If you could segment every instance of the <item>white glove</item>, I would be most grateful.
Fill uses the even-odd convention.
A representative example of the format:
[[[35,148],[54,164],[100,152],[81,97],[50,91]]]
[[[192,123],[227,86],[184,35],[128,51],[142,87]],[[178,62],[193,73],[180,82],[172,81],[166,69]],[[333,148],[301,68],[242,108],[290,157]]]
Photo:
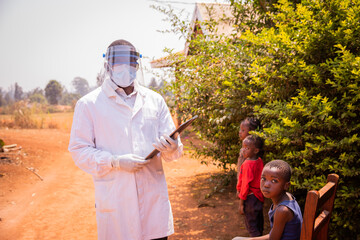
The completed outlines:
[[[175,138],[175,140],[165,135],[161,136],[160,139],[156,138],[156,143],[153,143],[154,148],[155,148],[161,152],[162,152],[165,154],[171,153],[178,149],[178,144],[178,137],[177,139],[178,133]]]
[[[144,167],[144,165],[148,164],[150,162],[147,160],[144,159],[146,158],[133,154],[126,154],[124,155],[116,155],[112,156],[111,163],[112,167],[116,169],[121,169],[125,170],[129,172],[134,172],[139,170]]]

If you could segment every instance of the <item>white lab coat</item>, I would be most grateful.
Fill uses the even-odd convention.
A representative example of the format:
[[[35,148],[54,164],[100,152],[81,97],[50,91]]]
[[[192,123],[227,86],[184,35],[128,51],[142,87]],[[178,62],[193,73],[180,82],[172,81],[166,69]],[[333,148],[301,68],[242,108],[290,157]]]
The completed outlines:
[[[98,239],[105,240],[138,240],[159,238],[174,234],[173,219],[160,154],[155,157],[142,169],[135,173],[122,170],[114,170],[111,166],[111,156],[131,153],[145,157],[154,149],[151,143],[155,143],[155,138],[165,134],[170,134],[175,128],[168,108],[163,98],[153,91],[137,85],[137,95],[133,110],[117,95],[110,80],[106,79],[103,85],[80,99],[76,105],[70,139],[69,148],[76,165],[93,176],[95,188],[95,198],[98,234]],[[172,156],[168,156],[165,160],[171,160],[181,157],[183,146],[179,138],[179,148]]]

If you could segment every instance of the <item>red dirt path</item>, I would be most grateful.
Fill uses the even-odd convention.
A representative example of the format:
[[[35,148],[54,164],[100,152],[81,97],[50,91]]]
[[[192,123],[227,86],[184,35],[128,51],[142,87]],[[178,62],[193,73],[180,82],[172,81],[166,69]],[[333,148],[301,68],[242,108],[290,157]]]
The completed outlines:
[[[66,240],[73,239],[85,240],[97,239],[94,203],[94,190],[91,176],[76,167],[67,149],[69,135],[69,131],[54,129],[28,130],[0,129],[0,138],[4,140],[6,144],[17,144],[23,148],[19,153],[11,155],[12,163],[0,162],[0,239],[6,240],[27,239],[62,239]],[[231,239],[237,235],[247,236],[247,232],[244,227],[242,217],[237,212],[238,201],[235,196],[234,183],[207,198],[204,197],[211,192],[217,181],[220,171],[214,167],[200,164],[199,160],[191,158],[187,151],[180,160],[164,164],[168,187],[174,215],[175,233],[168,239]],[[26,167],[35,168],[44,181],[30,171]],[[184,139],[185,146],[188,145]]]

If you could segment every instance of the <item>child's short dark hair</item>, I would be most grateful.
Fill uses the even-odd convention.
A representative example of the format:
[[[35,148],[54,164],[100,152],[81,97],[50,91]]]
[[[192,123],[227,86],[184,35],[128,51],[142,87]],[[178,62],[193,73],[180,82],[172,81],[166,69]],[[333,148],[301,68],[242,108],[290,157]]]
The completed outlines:
[[[286,162],[282,160],[273,160],[265,164],[264,168],[276,168],[280,170],[281,177],[282,177],[288,182],[289,182],[291,178],[292,170],[289,164]]]
[[[249,141],[253,143],[255,147],[259,149],[259,153],[258,156],[262,158],[264,153],[264,140],[260,137],[256,135],[249,135],[242,141],[246,141],[245,140]]]
[[[248,117],[246,118],[241,122],[245,124],[249,127],[250,130],[260,130],[261,128],[261,124],[259,119],[251,117]]]

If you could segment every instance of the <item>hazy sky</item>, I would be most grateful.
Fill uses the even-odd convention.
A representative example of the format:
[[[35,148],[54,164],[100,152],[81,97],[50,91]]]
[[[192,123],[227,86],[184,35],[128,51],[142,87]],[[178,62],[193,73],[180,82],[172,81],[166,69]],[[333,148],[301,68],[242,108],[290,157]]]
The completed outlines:
[[[162,21],[166,16],[149,7],[156,2],[148,0],[0,0],[0,87],[6,90],[16,82],[26,91],[39,87],[44,89],[49,80],[55,79],[65,86],[68,90],[72,91],[71,81],[76,77],[85,78],[91,86],[96,85],[96,77],[103,64],[102,54],[106,51],[107,46],[115,39],[126,39],[135,45],[145,57],[152,59],[165,56],[162,50],[166,47],[179,51],[184,48],[184,40],[179,40],[176,35],[160,33],[156,31],[169,29],[169,23]],[[175,9],[186,9],[191,19],[196,2],[216,2],[209,0],[175,0],[173,1],[161,1],[172,5]],[[145,73],[145,81],[149,81],[151,75]],[[148,66],[149,60],[143,59],[143,65]]]

